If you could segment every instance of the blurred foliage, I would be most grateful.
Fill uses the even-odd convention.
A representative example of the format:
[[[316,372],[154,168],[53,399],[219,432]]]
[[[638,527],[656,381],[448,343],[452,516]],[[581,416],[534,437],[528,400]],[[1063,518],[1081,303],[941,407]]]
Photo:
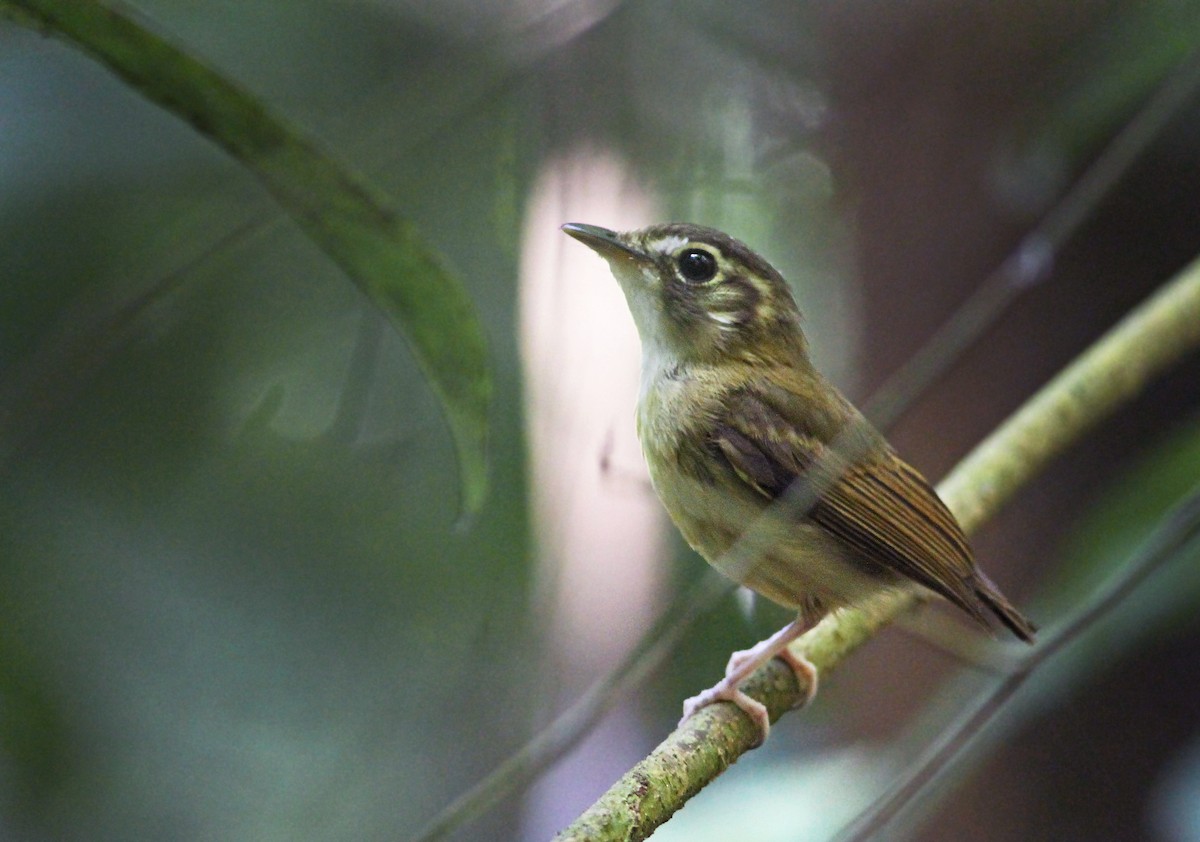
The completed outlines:
[[[297,224],[356,282],[370,300],[403,331],[442,402],[459,453],[465,513],[474,514],[487,494],[486,438],[488,405],[491,389],[480,325],[460,282],[443,268],[410,225],[372,186],[337,164],[300,133],[235,84],[144,27],[120,9],[95,2],[61,3],[56,0],[4,0],[0,7],[14,6],[36,16],[35,26],[60,35],[101,62],[147,98],[179,116],[231,154],[258,176]]]
[[[1200,475],[1200,428],[1193,421],[1166,432],[1144,457],[1115,480],[1094,503],[1086,517],[1082,518],[1062,551],[1059,563],[1048,572],[1038,610],[1042,616],[1059,616],[1079,602],[1124,562],[1171,507],[1193,490]],[[1168,604],[1160,599],[1140,600],[1130,607],[1133,626],[1151,632],[1157,624],[1171,625],[1191,617],[1181,617],[1167,610]],[[1200,584],[1200,576],[1185,567],[1177,572],[1184,578],[1173,580],[1176,585]],[[1185,606],[1190,597],[1187,587],[1178,595]],[[1123,630],[1121,637],[1133,637],[1131,628]]]
[[[9,98],[25,119],[9,133],[3,226],[5,287],[4,524],[0,575],[5,634],[5,835],[101,838],[217,836],[359,838],[393,830],[401,815],[439,807],[453,774],[419,785],[410,763],[455,740],[467,686],[484,681],[503,699],[505,684],[491,675],[523,676],[530,667],[510,653],[523,647],[527,557],[520,447],[510,443],[496,459],[503,492],[468,534],[453,531],[456,490],[453,450],[415,365],[378,315],[294,229],[279,223],[268,199],[180,123],[137,100],[99,68],[34,35],[3,30]],[[521,708],[508,704],[486,715],[512,736],[496,741],[493,758],[525,730]],[[479,203],[487,206],[493,158],[484,153],[453,173],[479,183]],[[518,423],[511,392],[500,434],[515,443]],[[83,143],[44,143],[36,132],[75,132]],[[514,343],[492,298],[495,331],[509,349]],[[492,130],[487,113],[471,136],[476,144]],[[516,257],[500,254],[501,273],[513,275]],[[293,38],[314,39],[320,31],[299,27]]]
[[[843,385],[859,380],[864,292],[851,282],[860,172],[836,170],[818,146],[822,132],[846,130],[846,102],[873,92],[831,87],[830,53],[851,43],[837,26],[883,49],[874,59],[887,77],[907,38],[940,34],[966,11],[937,22],[917,6],[872,9],[868,23],[831,20],[832,10],[770,1],[738,7],[714,2],[424,3],[383,0],[147,0],[137,5],[158,32],[256,95],[382,189],[462,283],[481,319],[494,376],[492,497],[469,529],[455,530],[455,448],[415,359],[376,309],[280,211],[259,183],[180,121],[150,105],[84,56],[15,25],[0,28],[0,373],[0,837],[28,839],[227,838],[394,838],[433,815],[544,722],[557,679],[545,670],[526,482],[516,283],[527,194],[541,165],[580,145],[618,150],[672,214],[731,229],[768,253],[799,290],[821,366]],[[1005,137],[984,136],[970,157],[1003,162],[1012,150],[1048,142],[1061,185],[1194,41],[1195,3],[1154,2],[1106,16],[1110,3],[1059,11],[1077,37],[1068,49],[1031,4],[999,4],[987,14],[1012,24],[985,32],[1061,54],[1010,108]],[[811,732],[778,735],[712,790],[712,810],[743,803],[748,788],[772,805],[811,785],[815,804],[878,778],[891,756],[834,746],[836,723],[854,733],[856,708],[832,686]],[[1197,439],[1185,430],[1143,471],[1121,480],[1062,568],[1033,613],[1051,617],[1101,576],[1196,471]],[[728,648],[741,647],[781,619],[768,607],[749,618],[730,600],[687,643],[651,693],[639,739],[649,747],[678,710],[678,698],[709,682]],[[1167,615],[1188,635],[1195,593],[1166,575],[1138,597],[1130,623]],[[536,802],[513,798],[462,838],[534,836]],[[1015,167],[1018,195],[1050,196],[1042,169]],[[824,749],[810,781],[783,770],[815,747]],[[595,794],[581,784],[553,805],[570,813]],[[918,299],[944,278],[912,265]],[[884,160],[876,170],[903,180],[908,162]],[[936,231],[942,250],[968,249],[953,233]],[[1079,679],[1103,674],[1099,645]],[[701,572],[689,554],[677,576]]]
[[[1200,542],[1192,538],[1156,565],[1146,580],[1125,594],[1117,607],[1034,673],[1006,712],[970,742],[967,754],[951,766],[957,773],[976,768],[1019,729],[1046,718],[1053,710],[1098,704],[1106,682],[1137,680],[1139,659],[1145,652],[1197,631],[1195,606],[1200,600]],[[1030,611],[1049,628],[1064,623],[1111,580],[1128,573],[1152,535],[1178,504],[1200,492],[1200,426],[1193,421],[1165,435],[1106,489],[1076,524]],[[948,683],[894,752],[890,766],[896,770],[910,770],[914,757],[939,736],[964,707],[963,698],[986,696],[995,681],[991,678],[965,674]],[[938,802],[951,794],[950,788],[933,784],[905,817],[910,835],[921,836],[920,820],[928,821]],[[1156,792],[1176,791],[1191,772],[1184,767],[1154,783]],[[1070,824],[1084,832],[1103,833],[1104,819],[1076,816]],[[1138,743],[1137,727],[1113,742]],[[1186,812],[1195,806],[1177,798],[1175,808]],[[1200,747],[1198,731],[1190,749],[1184,747],[1182,754]]]
[[[1156,2],[1121,8],[1084,46],[1064,59],[1067,67],[1038,111],[1028,122],[1018,126],[997,161],[996,182],[1017,208],[1031,214],[1041,212],[1066,188],[1073,173],[1137,108],[1183,60],[1197,61],[1196,52],[1200,37],[1200,21],[1195,3]]]

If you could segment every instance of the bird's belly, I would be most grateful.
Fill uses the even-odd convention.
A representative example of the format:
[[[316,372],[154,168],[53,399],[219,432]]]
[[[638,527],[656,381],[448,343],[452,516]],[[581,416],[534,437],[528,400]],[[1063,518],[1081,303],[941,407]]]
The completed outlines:
[[[669,469],[650,472],[656,489],[673,520],[689,544],[723,574],[786,607],[801,610],[816,605],[828,609],[860,601],[896,583],[896,577],[808,519],[770,514],[766,499],[733,493],[718,485]]]

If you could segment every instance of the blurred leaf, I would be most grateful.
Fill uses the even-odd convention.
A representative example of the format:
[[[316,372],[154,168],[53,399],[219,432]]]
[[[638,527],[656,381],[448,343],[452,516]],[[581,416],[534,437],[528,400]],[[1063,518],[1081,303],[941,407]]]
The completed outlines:
[[[1200,486],[1193,483],[1178,502],[1148,527],[1140,518],[1129,522],[1140,543],[1134,551],[1096,546],[1097,555],[1120,560],[1121,564],[1102,584],[1092,589],[1039,636],[1038,646],[1018,662],[974,704],[964,708],[957,702],[974,694],[969,688],[978,676],[959,676],[925,709],[920,726],[911,729],[906,739],[910,747],[899,754],[917,759],[899,764],[906,771],[862,813],[839,833],[838,840],[874,839],[885,827],[891,830],[898,819],[912,823],[944,792],[932,784],[957,764],[966,747],[974,748],[974,762],[1000,743],[1015,726],[1066,693],[1078,693],[1095,675],[1107,672],[1121,662],[1121,655],[1136,650],[1165,619],[1180,614],[1180,608],[1200,598],[1200,579],[1195,572],[1200,550]],[[947,711],[958,708],[957,722],[947,726]],[[1016,710],[1024,716],[998,716],[1006,706]],[[1029,685],[1021,704],[1009,705]],[[1187,624],[1194,622],[1195,609],[1186,611]]]
[[[1109,154],[1138,156],[1142,143],[1158,133],[1161,124],[1173,118],[1195,91],[1199,70],[1196,46],[1200,32],[1199,0],[1162,1],[1132,6],[1124,13],[1116,16],[1083,44],[1071,62],[1074,66],[1044,100],[1042,107],[1004,145],[993,175],[996,188],[1013,204],[1028,211],[1044,211],[1108,137],[1134,133]],[[1129,120],[1139,106],[1152,111]],[[1112,175],[1118,178],[1124,167],[1118,167]]]
[[[27,806],[36,799],[50,800],[65,785],[75,770],[67,739],[68,726],[43,665],[24,645],[17,630],[5,629],[0,634],[0,714],[0,748],[6,760],[5,775],[9,783],[18,786],[21,797],[13,801]]]
[[[465,513],[477,512],[487,494],[486,441],[491,382],[482,327],[464,287],[443,266],[406,220],[399,216],[372,187],[331,160],[311,142],[239,87],[113,8],[90,0],[0,0],[0,11],[21,23],[30,23],[64,36],[94,56],[151,100],[181,116],[252,170],[311,238],[330,255],[408,339],[418,361],[439,398],[456,443],[462,486],[462,508]]]
[[[1043,129],[1057,143],[1071,150],[1072,157],[1078,159],[1089,154],[1101,140],[1124,122],[1131,111],[1182,62],[1194,53],[1200,32],[1200,5],[1195,0],[1171,1],[1128,6],[1128,13],[1114,19],[1111,26],[1105,28],[1087,51],[1075,83],[1059,97],[1048,102]]]
[[[1036,613],[1047,617],[1062,613],[1081,600],[1117,568],[1124,563],[1173,505],[1192,490],[1200,473],[1200,427],[1192,425],[1168,437],[1141,462],[1116,481],[1082,522],[1065,549],[1062,563],[1054,566],[1043,589],[1048,604]]]

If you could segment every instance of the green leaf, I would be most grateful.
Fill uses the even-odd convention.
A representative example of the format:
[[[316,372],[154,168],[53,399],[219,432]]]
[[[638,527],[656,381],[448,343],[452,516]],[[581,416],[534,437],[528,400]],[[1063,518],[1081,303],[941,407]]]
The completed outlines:
[[[488,409],[492,387],[482,326],[464,286],[446,268],[412,228],[369,183],[332,161],[314,143],[237,85],[150,31],[118,9],[92,0],[0,0],[0,14],[63,37],[95,57],[152,101],[182,117],[248,167],[263,182],[293,219],[348,275],[405,336],[442,405],[456,445],[462,485],[462,509],[467,515],[478,510],[486,496]]]

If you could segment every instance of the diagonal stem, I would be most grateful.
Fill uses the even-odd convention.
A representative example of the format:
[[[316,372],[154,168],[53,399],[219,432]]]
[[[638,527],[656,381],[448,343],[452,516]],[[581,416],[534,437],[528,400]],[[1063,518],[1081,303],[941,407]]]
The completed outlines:
[[[1050,630],[1030,654],[953,727],[936,741],[913,768],[878,802],[845,827],[837,837],[838,842],[857,842],[874,838],[938,775],[995,716],[1037,669],[1083,635],[1153,574],[1191,548],[1200,532],[1200,490],[1199,486],[1168,513],[1131,559],[1061,625]]]
[[[1196,261],[1082,354],[964,460],[939,487],[939,493],[969,533],[975,530],[1053,459],[1114,410],[1131,400],[1154,378],[1181,357],[1200,346],[1200,261]],[[733,705],[707,707],[678,729],[617,782],[558,837],[562,840],[637,840],[644,839],[757,741],[756,728]],[[826,619],[794,645],[820,671],[829,671],[883,627],[918,603],[916,596],[906,594],[874,603],[870,612],[846,611]],[[758,672],[742,689],[767,706],[772,722],[798,702],[806,689],[798,687],[788,668],[774,661]]]

